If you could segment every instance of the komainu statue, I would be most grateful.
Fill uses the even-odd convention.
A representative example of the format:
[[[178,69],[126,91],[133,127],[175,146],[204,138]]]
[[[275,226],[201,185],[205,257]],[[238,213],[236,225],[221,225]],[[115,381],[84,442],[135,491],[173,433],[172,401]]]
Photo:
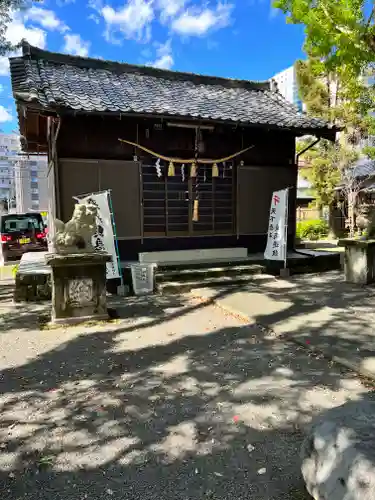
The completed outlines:
[[[375,215],[374,206],[370,204],[361,204],[357,211],[356,222],[357,228],[361,231],[363,239],[372,239],[375,235]]]
[[[65,223],[57,219],[55,221],[55,234],[53,238],[53,244],[55,253],[61,254],[65,254],[87,252],[94,252],[95,250],[92,244],[92,236],[96,233],[97,227],[97,206],[90,204],[79,203],[75,205],[72,217],[69,221]]]

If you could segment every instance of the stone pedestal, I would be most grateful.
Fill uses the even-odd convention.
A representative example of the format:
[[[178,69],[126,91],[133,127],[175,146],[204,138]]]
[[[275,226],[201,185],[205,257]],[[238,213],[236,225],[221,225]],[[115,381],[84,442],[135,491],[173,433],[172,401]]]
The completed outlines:
[[[51,322],[57,324],[70,324],[93,320],[102,320],[108,318],[106,298],[106,264],[111,258],[110,254],[97,252],[62,255],[58,254],[46,254],[46,263],[52,267],[52,309]]]
[[[344,264],[345,281],[357,284],[367,284],[375,282],[375,240],[365,240],[343,239],[339,241],[338,246],[345,246]]]

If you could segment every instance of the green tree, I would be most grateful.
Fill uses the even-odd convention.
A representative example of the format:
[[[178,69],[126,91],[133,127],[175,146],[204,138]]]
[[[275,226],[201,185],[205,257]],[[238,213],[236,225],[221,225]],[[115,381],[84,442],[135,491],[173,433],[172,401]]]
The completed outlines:
[[[362,138],[375,133],[375,119],[373,113],[375,109],[375,94],[373,85],[368,85],[364,78],[369,74],[374,74],[375,62],[375,4],[366,0],[275,0],[273,5],[283,11],[287,16],[287,22],[304,25],[305,31],[304,50],[308,59],[297,63],[297,73],[300,95],[305,104],[309,114],[326,119],[341,129],[339,140],[335,145],[323,140],[303,156],[309,165],[306,175],[314,186],[318,205],[332,205],[335,197],[335,188],[338,182],[346,182],[347,200],[353,213],[358,189],[351,168],[359,153],[359,145]],[[375,159],[375,148],[371,146],[362,151],[370,157]],[[348,218],[354,220],[353,214]]]
[[[12,12],[25,9],[32,3],[27,0],[0,0],[0,55],[6,54],[19,47],[21,43],[14,45],[7,39],[6,34],[7,27],[11,19]]]
[[[326,119],[341,128],[340,139],[335,144],[325,140],[321,141],[301,156],[308,166],[303,172],[312,185],[315,193],[315,202],[318,207],[328,206],[330,210],[330,228],[332,233],[336,233],[334,223],[335,219],[334,214],[335,201],[337,197],[337,188],[340,184],[344,187],[343,191],[349,211],[350,231],[354,231],[354,213],[358,192],[358,184],[352,174],[354,162],[359,158],[358,144],[368,131],[368,126],[371,122],[368,110],[371,103],[366,103],[364,99],[367,95],[368,89],[361,80],[349,73],[341,70],[330,71],[318,61],[311,59],[305,61],[299,61],[296,66],[300,97],[304,101],[308,113],[314,116]],[[297,152],[303,150],[307,144],[306,140],[297,145]]]
[[[358,153],[351,147],[357,143],[363,135],[365,127],[358,99],[348,99],[349,93],[354,96],[356,91],[361,96],[362,84],[355,78],[342,71],[330,71],[317,60],[312,58],[305,61],[298,61],[296,65],[297,79],[300,97],[306,107],[307,112],[315,117],[324,118],[342,129],[340,141],[334,144],[329,141],[323,140],[301,156],[310,167],[304,170],[307,179],[312,183],[316,196],[317,206],[331,205],[334,200],[337,186],[346,166],[351,164],[358,157]],[[301,150],[306,147],[306,140],[296,146]]]
[[[314,192],[316,205],[320,208],[326,206],[330,207],[334,203],[336,196],[336,189],[342,180],[345,173],[358,158],[358,153],[354,150],[343,146],[338,143],[333,144],[331,141],[323,140],[302,155],[308,167],[303,170],[304,177],[312,184]],[[299,143],[297,149],[302,150],[311,140],[304,140]]]
[[[375,27],[374,23],[375,7],[372,3],[369,7],[369,2],[365,0],[275,0],[273,5],[287,15],[287,22],[294,24],[301,24],[305,26],[305,33],[304,50],[309,57],[321,59],[329,71],[333,71],[339,68],[348,67],[357,75],[366,67],[375,61]]]
[[[333,72],[320,60],[316,58],[309,58],[304,61],[297,61],[296,66],[297,80],[300,97],[305,104],[308,113],[316,117],[323,118],[340,127],[350,143],[358,142],[359,138],[365,136],[371,128],[375,129],[374,120],[371,114],[375,107],[374,94],[374,85],[368,85],[365,73],[357,75],[347,67],[338,68]]]

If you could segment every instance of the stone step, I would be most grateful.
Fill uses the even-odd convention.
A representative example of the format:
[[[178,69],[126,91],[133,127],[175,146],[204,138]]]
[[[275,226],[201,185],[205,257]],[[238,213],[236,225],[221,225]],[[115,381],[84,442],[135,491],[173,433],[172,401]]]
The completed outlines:
[[[185,281],[199,280],[211,277],[231,277],[243,274],[251,275],[254,274],[262,274],[264,271],[264,266],[258,264],[236,265],[228,265],[227,265],[198,267],[180,268],[168,268],[158,269],[156,276],[156,281],[159,283],[169,281],[173,281],[177,278],[178,281],[187,280]]]
[[[157,289],[159,292],[164,294],[169,293],[185,293],[195,288],[225,286],[229,286],[242,285],[248,283],[265,283],[271,281],[275,281],[275,276],[264,274],[239,274],[234,276],[217,276],[205,277],[198,280],[175,280],[159,282],[157,285]]]

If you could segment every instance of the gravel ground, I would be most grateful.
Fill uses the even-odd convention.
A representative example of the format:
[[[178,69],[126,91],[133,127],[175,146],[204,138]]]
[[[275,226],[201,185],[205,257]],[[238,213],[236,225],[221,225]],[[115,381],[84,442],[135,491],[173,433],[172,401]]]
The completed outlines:
[[[0,303],[0,312],[7,313],[0,336],[0,499],[63,500],[97,499],[140,500],[205,499],[298,500],[307,499],[300,476],[298,455],[304,426],[316,413],[362,395],[368,390],[356,376],[291,344],[276,339],[258,327],[251,327],[217,307],[182,296],[130,300],[114,303],[122,318],[111,323],[65,329],[37,330],[38,313]]]

